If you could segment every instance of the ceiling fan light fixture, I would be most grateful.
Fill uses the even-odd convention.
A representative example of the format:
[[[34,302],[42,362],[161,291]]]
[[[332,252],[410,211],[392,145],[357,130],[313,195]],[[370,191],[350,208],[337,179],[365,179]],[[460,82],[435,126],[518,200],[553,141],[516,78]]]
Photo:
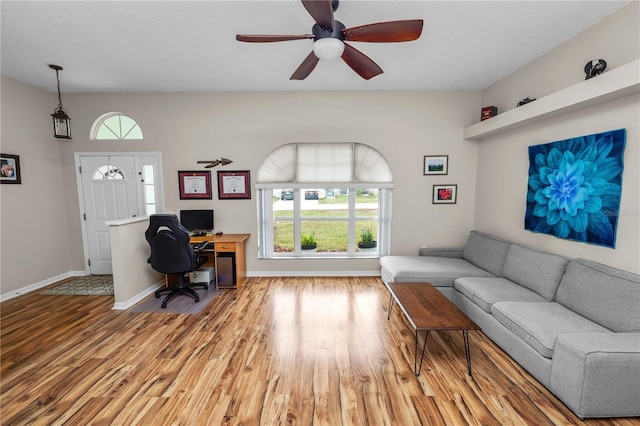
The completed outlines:
[[[315,56],[322,60],[335,60],[341,57],[343,53],[345,48],[344,44],[341,40],[330,37],[318,39],[314,42],[313,49]]]

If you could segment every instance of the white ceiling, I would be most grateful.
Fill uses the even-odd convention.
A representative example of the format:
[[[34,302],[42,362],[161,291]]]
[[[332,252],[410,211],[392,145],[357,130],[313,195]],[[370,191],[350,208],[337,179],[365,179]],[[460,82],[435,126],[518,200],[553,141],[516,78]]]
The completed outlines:
[[[355,90],[481,90],[514,71],[624,6],[629,1],[398,1],[342,0],[334,16],[348,27],[390,20],[424,19],[423,35],[417,41],[400,43],[351,43],[381,66],[384,73],[366,82],[341,61],[321,62],[305,81],[290,81],[289,77],[312,49],[312,39],[272,43],[243,43],[235,40],[235,34],[309,34],[314,22],[299,0],[263,1],[1,1],[1,71],[4,75],[50,91],[56,91],[55,73],[47,64],[56,64],[65,68],[60,75],[62,92],[201,92]]]

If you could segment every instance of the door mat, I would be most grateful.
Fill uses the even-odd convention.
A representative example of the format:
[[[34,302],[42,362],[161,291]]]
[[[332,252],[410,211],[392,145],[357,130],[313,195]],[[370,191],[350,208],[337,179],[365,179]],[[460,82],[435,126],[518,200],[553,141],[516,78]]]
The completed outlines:
[[[173,296],[167,303],[167,308],[161,308],[162,301],[168,293],[163,293],[160,298],[155,298],[155,292],[137,304],[127,310],[128,312],[139,313],[169,313],[192,314],[198,314],[216,298],[220,291],[210,286],[208,290],[199,287],[193,289],[199,294],[200,298],[199,302],[195,302],[193,297],[189,294],[178,294]]]
[[[79,277],[55,287],[44,291],[40,294],[47,295],[114,295],[113,276],[111,275],[90,275],[88,276]]]

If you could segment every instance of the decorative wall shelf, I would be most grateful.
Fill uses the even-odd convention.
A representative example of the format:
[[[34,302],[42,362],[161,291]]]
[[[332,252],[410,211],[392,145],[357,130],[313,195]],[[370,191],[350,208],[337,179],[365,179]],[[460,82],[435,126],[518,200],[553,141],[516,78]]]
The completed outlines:
[[[464,128],[464,140],[480,140],[504,131],[516,128],[570,112],[640,92],[640,59],[606,72],[596,77],[586,80],[514,109],[510,110],[486,120]]]

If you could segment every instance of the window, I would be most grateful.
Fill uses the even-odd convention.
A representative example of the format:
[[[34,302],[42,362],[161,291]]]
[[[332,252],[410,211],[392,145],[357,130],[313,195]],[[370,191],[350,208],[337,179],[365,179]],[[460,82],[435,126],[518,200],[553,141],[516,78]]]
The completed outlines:
[[[135,120],[127,116],[117,112],[111,112],[103,115],[96,120],[93,125],[91,131],[91,140],[114,140],[137,139],[143,139],[143,135],[140,127]]]
[[[263,163],[258,173],[256,187],[258,191],[260,242],[260,258],[303,257],[377,257],[388,253],[392,180],[389,165],[380,153],[367,145],[351,143],[327,143],[323,144],[286,144],[273,151]],[[369,244],[360,244],[367,235]]]
[[[145,209],[145,214],[148,215],[156,214],[155,176],[154,178],[154,165],[150,164],[145,164],[142,168],[143,181],[142,179],[143,186]]]
[[[125,179],[125,175],[122,172],[117,166],[111,164],[107,164],[99,167],[94,173],[93,180],[98,180],[115,179],[113,180]]]

